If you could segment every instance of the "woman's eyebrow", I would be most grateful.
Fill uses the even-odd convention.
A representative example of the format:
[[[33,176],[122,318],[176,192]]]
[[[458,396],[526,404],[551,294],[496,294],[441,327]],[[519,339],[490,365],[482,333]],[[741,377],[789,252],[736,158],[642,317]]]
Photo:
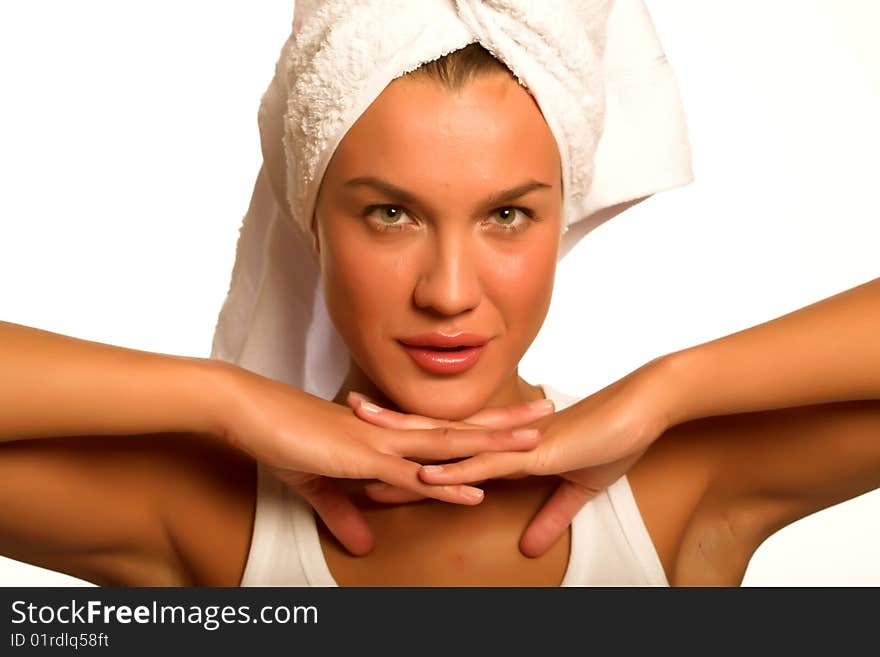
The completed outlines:
[[[407,204],[419,204],[419,198],[411,192],[379,178],[371,176],[359,176],[346,181],[345,186],[355,186],[362,185],[371,187],[389,196],[394,197]],[[509,202],[524,195],[529,192],[541,188],[553,188],[550,184],[532,179],[506,189],[491,194],[484,200],[484,204],[488,206]]]

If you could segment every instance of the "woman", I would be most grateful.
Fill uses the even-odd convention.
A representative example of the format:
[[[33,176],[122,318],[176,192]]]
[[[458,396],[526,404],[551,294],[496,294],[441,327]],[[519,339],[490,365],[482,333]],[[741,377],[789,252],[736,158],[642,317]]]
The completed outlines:
[[[456,116],[454,101],[423,81],[409,79],[393,84],[355,125],[338,148],[322,182],[316,234],[327,284],[328,303],[337,326],[360,361],[371,365],[371,377],[363,377],[364,372],[354,367],[335,400],[341,402],[346,392],[355,387],[388,404],[383,395],[405,402],[412,388],[402,387],[396,378],[405,366],[416,367],[407,360],[409,351],[391,342],[391,337],[408,337],[390,329],[411,328],[413,317],[481,317],[481,331],[496,342],[485,348],[473,370],[482,365],[481,376],[495,377],[495,381],[465,379],[469,394],[459,398],[444,388],[450,377],[441,378],[430,394],[399,405],[409,410],[444,417],[466,418],[481,409],[466,406],[490,390],[497,390],[486,406],[507,405],[544,396],[548,389],[532,386],[515,375],[517,361],[540,326],[543,316],[533,317],[534,308],[546,308],[552,285],[558,234],[559,198],[546,189],[532,194],[543,211],[531,224],[516,208],[498,208],[503,217],[493,215],[485,230],[501,230],[502,225],[528,225],[529,241],[509,236],[497,237],[488,233],[476,236],[465,233],[464,213],[454,212],[437,219],[437,241],[431,249],[418,249],[419,229],[416,212],[395,206],[383,208],[385,215],[372,208],[361,224],[352,225],[352,216],[342,209],[345,202],[340,189],[351,168],[359,166],[358,155],[369,151],[363,142],[377,133],[376,122],[411,144],[430,138],[429,153],[444,148],[445,158],[458,160],[464,172],[454,186],[462,207],[470,207],[476,194],[462,192],[475,177],[463,174],[481,160],[473,128],[477,108],[489,108],[501,98],[509,111],[507,129],[491,136],[493,148],[521,148],[523,141],[511,138],[525,131],[531,138],[525,141],[535,151],[523,162],[514,157],[498,158],[506,166],[528,165],[538,180],[552,180],[559,167],[554,143],[534,106],[513,80],[496,74],[474,82],[456,98],[474,101],[451,127],[471,131],[471,140],[455,140],[456,130],[451,130],[446,144],[432,132],[419,132],[418,127],[401,124],[400,98],[422,94],[420,106],[436,106],[440,117]],[[877,432],[877,407],[872,403],[811,407],[760,416],[738,416],[679,424],[694,417],[710,416],[722,409],[718,401],[657,419],[637,408],[643,392],[656,390],[657,381],[669,381],[674,372],[681,372],[683,359],[665,359],[590,397],[578,410],[582,416],[590,408],[596,430],[607,432],[617,418],[634,418],[623,427],[640,429],[623,434],[635,438],[632,453],[591,454],[587,461],[594,463],[619,455],[625,463],[661,433],[629,471],[635,495],[668,580],[673,584],[700,581],[707,583],[734,583],[756,539],[767,529],[837,499],[844,499],[876,485],[877,458],[867,437]],[[54,566],[72,564],[58,569],[81,574],[94,573],[93,581],[113,581],[123,583],[227,583],[237,581],[243,567],[252,525],[253,485],[253,461],[195,437],[163,440],[163,453],[156,452],[156,437],[114,443],[101,439],[22,440],[5,446],[4,481],[11,481],[19,504],[5,504],[4,541],[16,548],[5,553]],[[428,583],[433,576],[443,583],[455,583],[453,576],[463,577],[460,568],[465,565],[464,575],[479,583],[559,583],[569,548],[562,540],[541,559],[523,560],[513,547],[520,531],[557,484],[553,477],[492,482],[484,487],[490,492],[479,506],[469,507],[422,503],[390,508],[359,502],[377,536],[377,546],[388,545],[408,546],[402,555],[375,550],[375,559],[348,560],[324,534],[322,547],[333,572],[343,584],[370,583],[373,576],[380,576],[379,582]],[[22,499],[37,505],[32,511],[44,513],[47,491],[33,490],[39,484],[26,474],[36,466],[43,472],[55,464],[61,475],[46,477],[52,482],[70,481],[72,464],[79,470],[112,477],[114,486],[125,499],[149,501],[144,510],[124,517],[109,509],[107,519],[120,524],[112,529],[116,533],[104,537],[105,554],[82,555],[85,542],[101,538],[98,531],[76,532],[77,526],[58,527],[65,537],[36,535],[36,528],[26,520]],[[220,395],[206,401],[187,385],[179,391],[187,395],[176,410],[190,422],[194,407],[204,406],[200,435],[211,433],[224,434],[236,445],[257,451],[256,417],[265,422],[267,443],[275,420],[283,417],[292,392],[270,382],[239,372],[229,378],[224,368],[222,377],[205,376],[203,381],[223,379],[226,390],[237,394],[224,398]],[[805,444],[805,435],[823,458],[791,468],[791,477],[752,506],[744,505],[775,480],[767,477],[770,468],[788,462],[780,451]],[[528,271],[506,268],[507,279],[492,280],[474,275],[482,264],[482,272],[498,270],[463,246],[477,250],[478,243],[496,254],[502,252],[508,257],[519,255],[532,266],[544,264]],[[874,301],[876,285],[828,302],[811,314],[800,316],[834,318],[847,309],[870,308],[863,300]],[[47,420],[36,425],[33,414],[19,413],[16,424],[3,425],[10,435],[63,435],[63,429]],[[371,279],[364,273],[377,271],[365,266],[364,258],[388,257],[392,251],[398,257],[409,248],[393,279]],[[218,429],[217,418],[223,415],[221,400],[259,400],[260,409],[239,410],[235,420]],[[131,409],[126,409],[126,418],[112,415],[94,423],[94,433],[109,433],[131,420]],[[836,391],[841,399],[859,399],[869,388],[860,384],[872,382],[851,380]],[[561,414],[545,419],[548,437],[553,427],[575,422],[583,436],[584,420],[574,421],[575,413]],[[747,480],[752,488],[736,487],[733,465],[750,464],[754,478]],[[783,386],[760,392],[750,388],[763,405],[770,401],[782,406],[793,404],[790,396],[773,398],[769,395]],[[425,180],[409,180],[430,204],[436,195]],[[399,300],[409,283],[416,311],[408,315]],[[400,228],[401,235],[381,235],[376,227],[401,223],[413,228]],[[5,335],[25,348],[35,337],[10,331]],[[859,453],[835,451],[832,446],[845,434],[848,448],[865,450]],[[154,362],[157,376],[171,364],[141,357],[147,371]],[[402,178],[401,172],[420,171],[404,160],[389,177]],[[101,460],[74,450],[82,445],[101,449]],[[754,399],[733,399],[738,413],[756,404]],[[430,550],[419,552],[411,537],[425,537]],[[815,487],[816,477],[805,482],[805,475],[815,475],[820,467],[825,486]],[[534,443],[518,444],[507,436],[502,448],[531,447]],[[82,498],[71,512],[94,512]],[[157,471],[165,485],[175,482],[170,491],[156,490]],[[394,483],[415,489],[411,479],[388,477]],[[445,459],[456,455],[435,453],[420,455],[422,459]],[[544,459],[549,467],[567,461],[558,455]],[[76,486],[88,499],[89,482],[76,481]],[[521,474],[526,468],[505,472],[500,467],[490,475]],[[502,285],[512,279],[518,284],[513,295]],[[495,163],[492,177],[510,174]],[[370,171],[395,164],[368,162]],[[801,394],[800,404],[818,402],[808,394]],[[853,361],[840,369],[857,372],[859,363]],[[423,270],[419,267],[428,256],[437,260]],[[475,536],[484,540],[482,550],[474,550]],[[427,573],[405,571],[428,564]],[[278,399],[275,417],[270,402],[274,394]],[[531,459],[541,451],[528,449],[526,458]],[[790,322],[790,333],[798,336],[798,326]],[[370,245],[383,244],[382,248],[363,249],[368,240]],[[764,463],[767,471],[753,466],[754,460]],[[171,430],[185,422],[173,423],[164,417]],[[23,403],[32,398],[24,395],[13,398]],[[367,412],[358,406],[359,417],[368,418]],[[422,149],[402,149],[407,153],[427,152]],[[827,457],[828,453],[841,459],[834,464]],[[842,464],[850,469],[841,475],[837,471]],[[635,418],[651,418],[642,426]],[[265,451],[260,454],[269,462],[272,455]],[[754,336],[766,334],[767,329],[750,333]],[[684,371],[694,371],[699,368],[689,364]],[[492,447],[484,442],[476,452]],[[618,412],[623,409],[633,409],[630,415]],[[761,513],[751,513],[754,505],[760,508]],[[525,416],[519,415],[518,422],[524,424]],[[167,427],[153,427],[158,433]],[[29,344],[49,345],[49,341]],[[763,440],[753,438],[763,432]],[[748,522],[738,522],[746,514]],[[666,432],[663,424],[673,425]],[[749,436],[747,449],[743,437]],[[201,459],[193,464],[193,455]],[[794,494],[806,490],[808,495]],[[393,423],[376,419],[377,423]]]

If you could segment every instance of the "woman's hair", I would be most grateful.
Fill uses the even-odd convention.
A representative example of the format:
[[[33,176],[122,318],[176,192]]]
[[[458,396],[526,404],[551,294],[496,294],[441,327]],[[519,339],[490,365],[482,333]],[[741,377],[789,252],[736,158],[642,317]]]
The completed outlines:
[[[422,65],[408,74],[417,77],[426,78],[439,84],[449,91],[459,91],[468,82],[480,76],[495,73],[505,73],[513,75],[508,67],[494,56],[477,41]]]

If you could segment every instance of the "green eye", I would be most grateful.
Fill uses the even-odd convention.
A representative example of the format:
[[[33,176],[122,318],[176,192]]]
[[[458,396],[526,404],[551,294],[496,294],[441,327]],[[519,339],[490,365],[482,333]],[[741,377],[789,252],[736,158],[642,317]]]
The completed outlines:
[[[512,223],[516,216],[510,211],[514,208],[504,208],[498,211],[499,217],[503,213],[508,213],[508,216],[504,220],[505,223]]]
[[[507,234],[518,233],[528,228],[531,223],[537,220],[533,211],[519,206],[509,206],[496,209],[490,214],[490,220],[484,223],[486,229]],[[366,220],[375,214],[378,220],[367,221],[371,228],[380,232],[396,232],[404,230],[410,224],[417,224],[413,221],[403,221],[401,217],[409,217],[403,207],[385,204],[367,206],[362,213]]]
[[[384,223],[388,217],[385,213],[394,213],[394,215],[390,217],[391,221],[387,223],[395,223],[399,217],[399,209],[395,207],[391,206],[386,206],[379,209],[379,213],[381,218]]]
[[[501,232],[516,233],[526,229],[534,219],[534,213],[528,209],[516,206],[511,206],[496,209],[492,215],[502,220],[494,224]],[[517,221],[517,211],[528,218],[521,221]]]
[[[369,206],[364,209],[363,216],[367,221],[368,225],[373,229],[380,232],[396,232],[404,230],[413,221],[401,221],[401,217],[407,216],[406,212],[400,207],[386,204]],[[369,218],[375,215],[379,220]]]

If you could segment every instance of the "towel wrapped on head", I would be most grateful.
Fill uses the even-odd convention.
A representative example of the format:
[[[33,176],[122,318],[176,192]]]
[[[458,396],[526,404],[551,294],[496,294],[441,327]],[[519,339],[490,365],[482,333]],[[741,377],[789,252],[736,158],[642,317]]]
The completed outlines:
[[[677,85],[642,0],[297,0],[291,34],[283,46],[274,77],[260,104],[259,123],[264,160],[239,237],[230,289],[218,319],[211,355],[330,400],[345,377],[349,363],[347,348],[330,321],[324,304],[312,227],[314,208],[323,174],[336,148],[350,127],[392,80],[444,55],[477,41],[501,61],[534,97],[558,145],[562,169],[563,205],[561,258],[589,231],[626,207],[625,203],[691,182],[692,172],[686,125]]]

